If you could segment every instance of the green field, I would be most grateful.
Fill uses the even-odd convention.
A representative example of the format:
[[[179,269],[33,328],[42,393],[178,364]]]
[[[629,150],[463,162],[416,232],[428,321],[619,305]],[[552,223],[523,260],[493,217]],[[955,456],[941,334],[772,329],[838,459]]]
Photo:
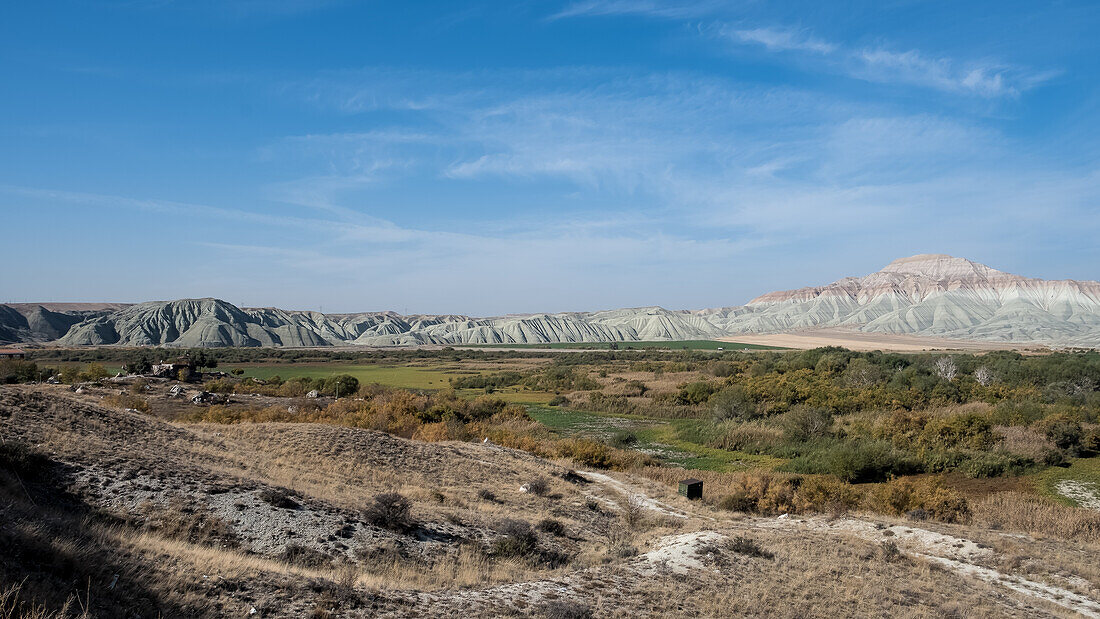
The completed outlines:
[[[398,388],[433,391],[450,388],[450,379],[480,373],[475,371],[457,369],[449,365],[423,366],[376,364],[365,365],[360,364],[313,363],[277,364],[223,364],[217,369],[225,371],[239,368],[244,370],[244,376],[265,379],[276,375],[285,380],[299,377],[324,378],[345,374],[355,377],[361,385],[378,384]],[[509,387],[494,391],[490,396],[515,404],[545,404],[555,396],[551,393],[527,390],[521,387]],[[459,396],[470,398],[486,395],[483,389],[462,389],[457,391]]]
[[[675,350],[717,350],[721,349],[729,351],[744,350],[784,350],[779,347],[708,340],[687,340],[683,341],[653,341],[617,342],[617,350],[637,350],[652,349]],[[512,344],[476,344],[464,345],[460,347],[477,348],[554,349],[605,350],[611,350],[612,343],[606,342],[581,342],[577,343]]]
[[[726,472],[764,467],[772,468],[783,461],[772,457],[717,449],[678,439],[677,435],[682,426],[701,422],[694,419],[661,419],[630,415],[616,415],[573,410],[544,406],[528,406],[528,415],[563,436],[589,437],[606,441],[619,432],[632,432],[637,438],[637,442],[630,445],[631,449],[659,457],[668,463],[688,469],[710,470]]]
[[[475,373],[468,370],[457,370],[447,366],[430,367],[374,364],[366,365],[327,363],[298,363],[294,364],[226,364],[219,366],[219,370],[227,371],[238,368],[244,369],[244,376],[265,379],[276,375],[285,380],[299,377],[318,378],[326,378],[342,374],[352,375],[362,384],[381,384],[398,388],[435,390],[448,388],[450,379]]]
[[[1041,493],[1071,505],[1078,505],[1075,501],[1061,495],[1055,488],[1058,483],[1064,481],[1076,481],[1090,486],[1094,493],[1100,494],[1100,458],[1095,457],[1091,458],[1075,458],[1068,467],[1052,467],[1044,470],[1032,476],[1038,489]]]

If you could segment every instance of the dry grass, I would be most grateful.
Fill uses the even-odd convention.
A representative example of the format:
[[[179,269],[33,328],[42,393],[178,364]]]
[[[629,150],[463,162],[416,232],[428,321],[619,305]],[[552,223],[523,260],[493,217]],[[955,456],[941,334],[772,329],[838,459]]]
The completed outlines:
[[[973,523],[978,526],[997,529],[1001,528],[1083,542],[1100,543],[1100,512],[1067,506],[1048,498],[1014,492],[1004,492],[991,495],[972,503]]]
[[[351,581],[354,586],[379,589],[400,589],[433,590],[507,582],[536,576],[534,572],[517,563],[491,563],[484,554],[471,546],[463,546],[456,555],[431,564],[413,563],[395,551],[377,553],[369,564],[360,566],[341,564],[329,569],[313,569],[266,557],[191,543],[154,534],[115,527],[99,529],[103,539],[122,548],[153,555],[164,554],[186,565],[185,573],[199,573],[210,578],[233,579],[253,579],[267,575],[291,576],[301,579],[321,579],[332,582]]]
[[[1024,426],[996,426],[993,430],[996,435],[1001,438],[1001,446],[1008,452],[1021,455],[1036,461],[1041,462],[1046,454],[1057,449],[1053,442],[1048,439],[1045,435],[1032,428]]]
[[[939,477],[904,478],[880,484],[848,484],[829,476],[792,474],[758,470],[732,473],[705,471],[692,471],[691,475],[704,482],[704,501],[726,510],[759,514],[806,513],[824,513],[836,515],[860,509],[876,513],[894,516],[920,510],[921,517],[929,517],[946,522],[966,522],[969,518],[968,503],[963,496],[949,487]],[[683,471],[658,467],[647,467],[637,471],[642,475],[672,486],[684,475]]]
[[[412,517],[458,533],[452,540],[428,543],[440,552],[410,553],[413,537],[389,531],[316,568],[286,562],[273,552],[258,554],[204,542],[191,521],[164,521],[158,530],[80,520],[84,544],[113,550],[97,560],[123,566],[122,583],[142,582],[181,615],[243,616],[253,604],[266,616],[477,616],[540,615],[566,606],[555,602],[568,598],[599,617],[676,616],[987,616],[1060,614],[1045,603],[1005,595],[1004,590],[964,578],[908,555],[888,561],[879,542],[819,531],[754,529],[753,521],[677,497],[669,487],[687,474],[704,480],[709,506],[737,492],[754,499],[758,512],[867,510],[873,496],[882,511],[896,513],[937,493],[936,485],[877,484],[847,485],[823,477],[768,473],[742,474],[641,467],[633,475],[614,476],[625,486],[692,514],[687,520],[667,517],[612,485],[571,483],[561,478],[570,462],[549,462],[523,452],[478,443],[410,441],[364,429],[297,423],[173,425],[138,415],[90,407],[67,409],[71,400],[56,398],[50,406],[23,400],[0,434],[16,433],[76,467],[97,465],[107,470],[141,470],[146,478],[168,484],[199,476],[202,487],[247,484],[253,494],[271,485],[291,489],[304,510],[319,502],[358,516],[377,493],[396,491],[410,498]],[[1100,536],[1100,515],[1018,493],[999,493],[974,502],[971,525],[921,524],[992,544],[1007,543],[1003,565],[1086,594],[1100,582],[1096,545]],[[636,567],[666,534],[717,529],[731,539],[747,533],[763,552],[742,552],[719,544],[721,569],[640,576]],[[506,518],[536,523],[537,548],[573,557],[568,567],[538,567],[527,557],[502,558],[491,553]],[[85,556],[77,542],[57,538],[49,550],[64,556]],[[25,520],[23,539],[55,539],[57,534]],[[0,583],[0,610],[10,606],[13,582]],[[542,478],[548,483],[541,493],[519,492],[519,486]],[[1049,538],[1006,537],[994,529],[1011,529]]]
[[[82,606],[75,596],[71,596],[62,607],[56,610],[51,610],[44,605],[22,600],[22,584],[13,584],[8,586],[0,588],[0,619],[87,619],[91,616],[85,609],[75,610]]]

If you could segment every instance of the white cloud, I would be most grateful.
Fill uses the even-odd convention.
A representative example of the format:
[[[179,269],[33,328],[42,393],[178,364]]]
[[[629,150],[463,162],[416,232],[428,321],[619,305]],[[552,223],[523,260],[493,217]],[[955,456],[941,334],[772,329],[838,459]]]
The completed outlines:
[[[762,45],[771,51],[803,51],[821,54],[828,54],[833,52],[837,49],[836,45],[813,37],[804,31],[774,28],[735,29],[723,28],[722,31],[724,35],[734,40],[745,43],[754,43]]]
[[[949,92],[971,94],[984,97],[996,97],[1017,95],[1022,91],[1036,86],[1042,81],[1037,81],[1034,76],[1006,65],[994,64],[961,64],[947,58],[929,58],[917,51],[895,52],[882,49],[864,49],[851,52],[846,57],[852,76],[870,81],[889,83],[904,83],[927,87]]]
[[[716,0],[589,0],[571,4],[561,11],[551,16],[551,19],[558,19],[585,16],[637,15],[665,19],[683,19],[703,16],[729,8],[729,3]]]
[[[809,66],[818,66],[826,70],[842,73],[854,78],[870,82],[916,86],[950,93],[990,98],[1015,96],[1040,85],[1058,72],[1034,72],[1020,67],[990,61],[978,62],[963,62],[944,56],[935,57],[916,50],[899,52],[884,48],[851,48],[815,37],[805,30],[773,27],[741,28],[726,25],[717,29],[719,36],[742,45],[759,45],[771,52],[801,54]]]

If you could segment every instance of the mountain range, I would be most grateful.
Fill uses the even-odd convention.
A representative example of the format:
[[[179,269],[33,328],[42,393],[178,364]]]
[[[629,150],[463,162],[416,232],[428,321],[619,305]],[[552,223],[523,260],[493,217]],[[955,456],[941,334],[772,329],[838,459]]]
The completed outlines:
[[[457,315],[401,315],[391,312],[336,314],[268,308],[244,308],[213,298],[127,304],[0,304],[0,343],[53,343],[64,346],[96,345],[209,347],[232,346],[396,346],[474,344],[513,344],[711,339],[746,334],[782,333],[803,329],[833,327],[876,333],[1063,346],[1100,347],[1100,282],[1034,279],[1006,273],[972,261],[940,254],[926,254],[899,259],[869,276],[845,278],[829,284],[765,294],[742,306],[697,310],[669,310],[659,307],[480,318]]]

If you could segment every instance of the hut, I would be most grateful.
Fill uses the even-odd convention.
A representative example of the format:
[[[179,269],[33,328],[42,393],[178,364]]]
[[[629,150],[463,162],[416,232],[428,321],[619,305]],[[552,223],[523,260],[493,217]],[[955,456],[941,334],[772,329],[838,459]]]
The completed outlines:
[[[12,348],[0,348],[0,359],[25,359],[25,353],[23,350]]]
[[[693,500],[702,498],[702,494],[703,482],[693,478],[689,478],[680,481],[678,490],[679,494]]]

